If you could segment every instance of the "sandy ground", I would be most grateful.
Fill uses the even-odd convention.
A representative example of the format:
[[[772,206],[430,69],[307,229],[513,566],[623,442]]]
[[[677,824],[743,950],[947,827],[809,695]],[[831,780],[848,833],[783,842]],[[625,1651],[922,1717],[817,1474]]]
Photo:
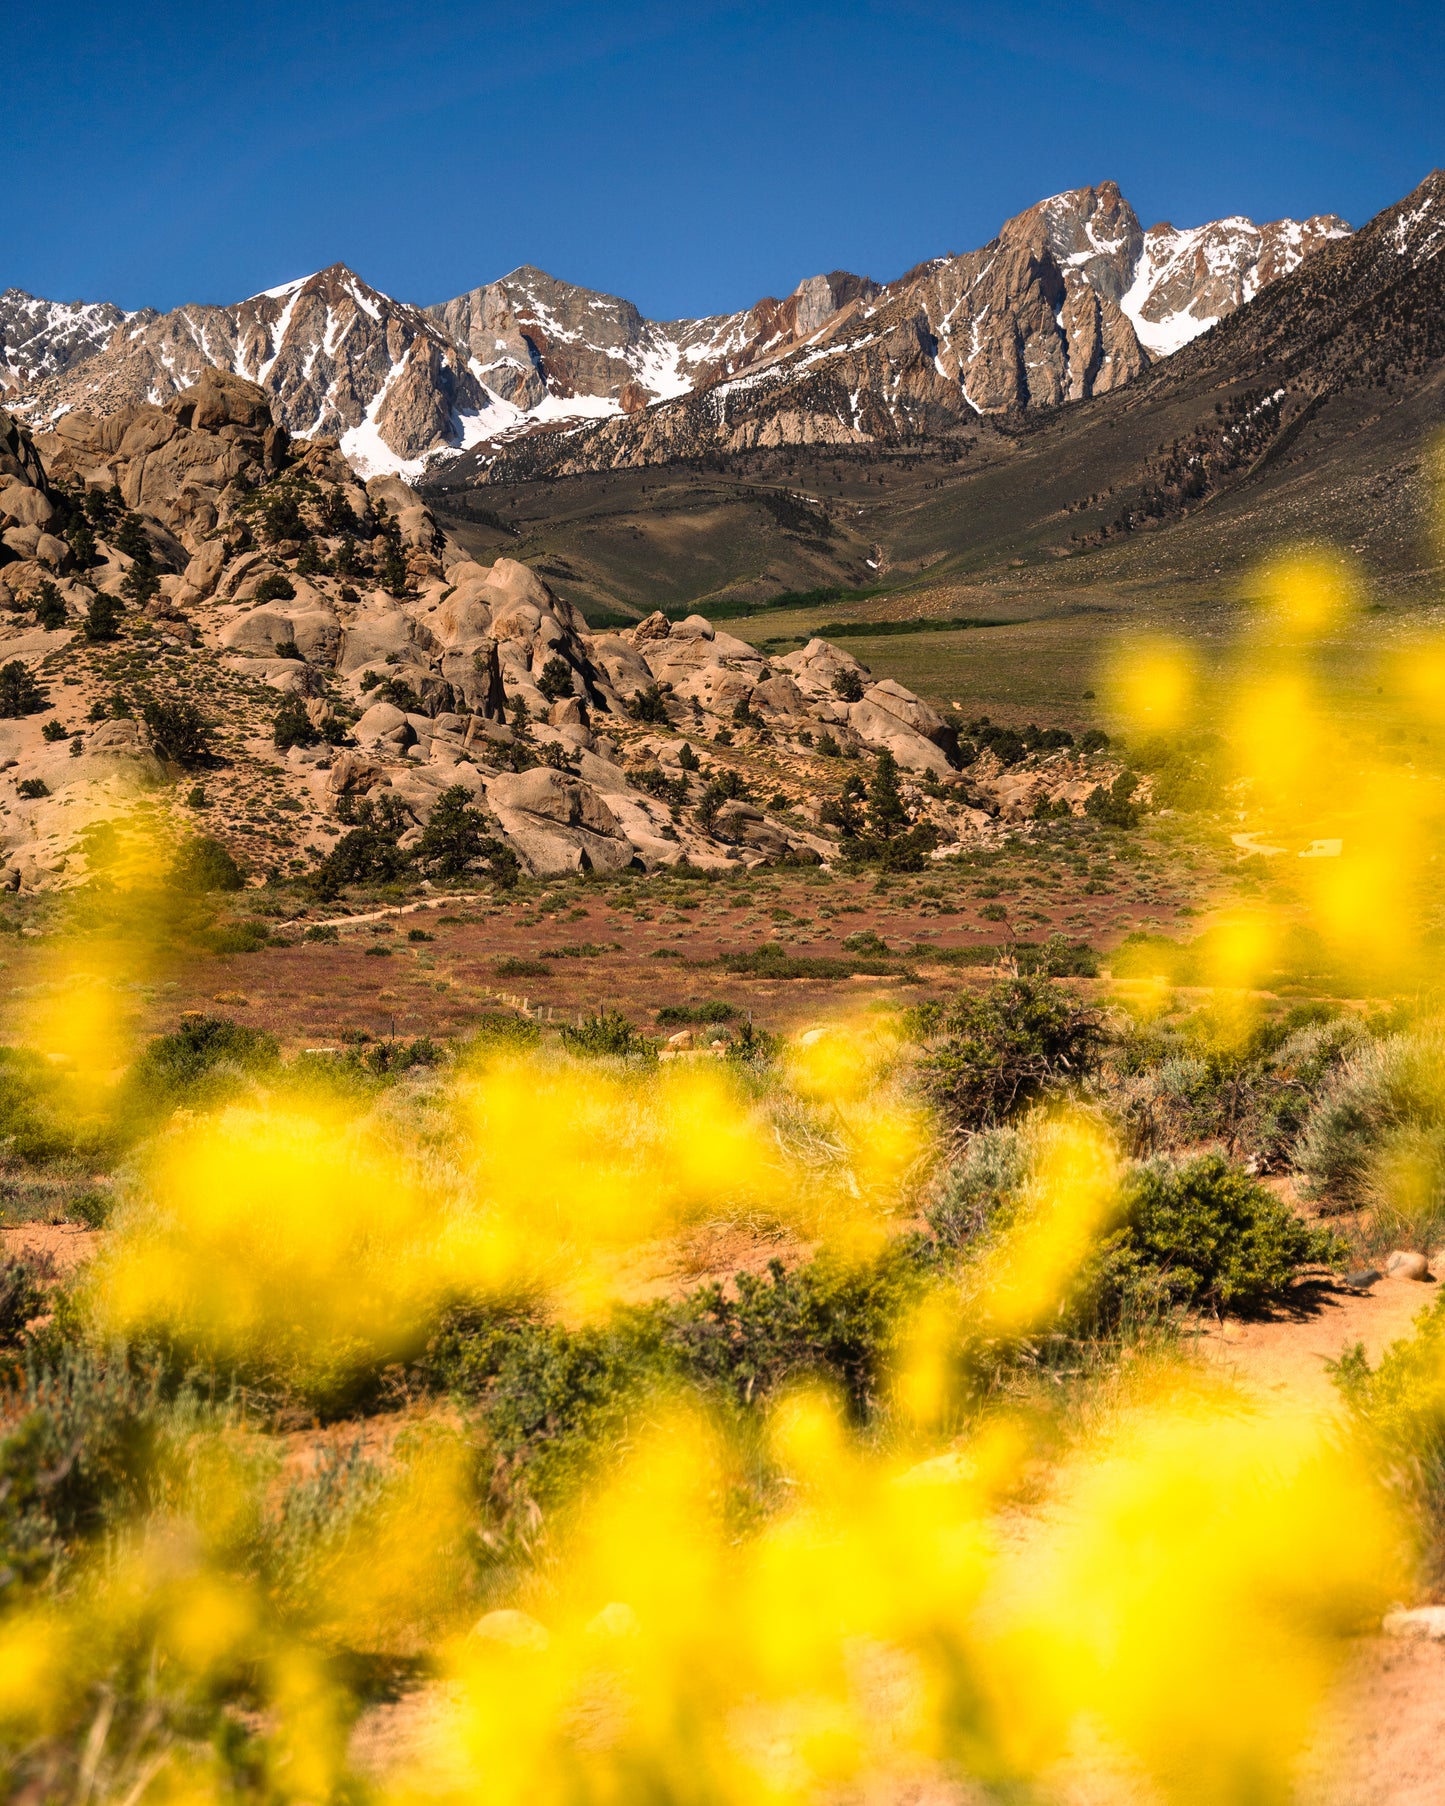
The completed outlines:
[[[1324,1286],[1310,1293],[1307,1309],[1263,1320],[1203,1324],[1194,1338],[1197,1351],[1205,1360],[1221,1367],[1245,1386],[1278,1399],[1287,1398],[1313,1407],[1332,1408],[1336,1394],[1325,1365],[1346,1349],[1362,1342],[1372,1364],[1390,1343],[1409,1335],[1415,1317],[1434,1302],[1438,1290],[1434,1283],[1387,1278],[1359,1294]]]

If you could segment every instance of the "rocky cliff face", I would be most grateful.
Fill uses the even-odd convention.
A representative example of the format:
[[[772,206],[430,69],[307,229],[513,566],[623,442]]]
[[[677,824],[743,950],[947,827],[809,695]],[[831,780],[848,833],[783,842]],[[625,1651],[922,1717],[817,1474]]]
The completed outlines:
[[[359,473],[419,472],[428,456],[476,448],[492,452],[557,423],[603,422],[580,446],[549,435],[522,460],[573,468],[767,444],[847,443],[951,429],[977,415],[1007,415],[1089,397],[1116,388],[1229,313],[1347,227],[1331,217],[1261,226],[1237,218],[1182,232],[1166,225],[1145,230],[1114,183],[1059,194],[1010,220],[987,247],[923,264],[886,286],[842,271],[808,278],[782,301],[768,296],[744,312],[668,322],[649,321],[627,300],[561,282],[530,266],[425,311],[376,292],[341,264],[228,307],[186,306],[165,315],[62,309],[21,296],[0,314],[15,404],[38,426],[76,409],[99,414],[143,402],[159,405],[217,367],[262,386],[293,436],[335,436]]]

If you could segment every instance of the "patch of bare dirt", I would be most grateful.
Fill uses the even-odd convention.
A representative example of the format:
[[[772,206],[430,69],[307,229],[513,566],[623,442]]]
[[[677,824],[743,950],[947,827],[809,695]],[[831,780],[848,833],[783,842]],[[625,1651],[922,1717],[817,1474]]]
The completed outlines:
[[[99,1245],[98,1232],[77,1225],[61,1224],[26,1223],[0,1230],[0,1249],[9,1259],[24,1254],[49,1255],[59,1273],[68,1273],[89,1258]]]
[[[1195,1334],[1195,1346],[1200,1356],[1255,1392],[1326,1409],[1333,1409],[1337,1395],[1326,1367],[1346,1349],[1362,1342],[1373,1364],[1391,1343],[1409,1335],[1415,1318],[1436,1300],[1435,1283],[1384,1277],[1365,1293],[1324,1284],[1303,1290],[1297,1309],[1262,1319],[1201,1323]]]

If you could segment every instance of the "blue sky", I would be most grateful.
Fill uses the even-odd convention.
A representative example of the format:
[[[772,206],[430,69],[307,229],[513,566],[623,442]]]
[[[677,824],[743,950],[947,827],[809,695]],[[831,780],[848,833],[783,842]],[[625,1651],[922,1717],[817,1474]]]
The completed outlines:
[[[59,8],[7,8],[6,47],[24,76],[7,82],[0,282],[44,295],[168,307],[185,300],[228,302],[342,259],[381,289],[416,302],[443,299],[528,261],[574,281],[624,294],[660,318],[734,309],[834,266],[887,278],[928,256],[985,243],[1005,217],[1053,191],[1113,176],[1145,220],[1187,225],[1234,211],[1265,218],[1333,210],[1360,224],[1444,161],[1445,8],[1410,4],[1116,5],[837,0],[828,5],[676,0],[674,4],[430,3],[91,4],[78,0]]]

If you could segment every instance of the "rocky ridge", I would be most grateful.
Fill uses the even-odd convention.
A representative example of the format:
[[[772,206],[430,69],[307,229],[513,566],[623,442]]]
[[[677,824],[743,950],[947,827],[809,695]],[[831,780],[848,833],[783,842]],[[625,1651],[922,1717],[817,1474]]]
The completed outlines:
[[[942,848],[1028,818],[1040,800],[1077,810],[1109,768],[1065,751],[1007,773],[986,755],[962,771],[957,724],[822,639],[774,660],[698,616],[674,624],[656,614],[624,634],[597,634],[528,567],[512,559],[475,564],[396,476],[358,482],[334,438],[292,440],[261,387],[213,370],[163,407],[143,402],[107,416],[69,413],[38,438],[0,412],[0,830],[7,884],[28,889],[73,883],[86,869],[86,829],[137,805],[162,808],[181,829],[219,835],[253,873],[306,871],[360,821],[389,820],[404,849],[417,844],[442,795],[461,790],[526,872],[692,865],[705,869],[836,857],[838,788],[862,755],[891,752],[901,771],[908,818]],[[187,712],[204,727],[199,747],[176,738]],[[118,619],[98,622],[97,598],[119,597]]]
[[[117,319],[102,349],[100,312],[85,309],[89,339],[56,321],[31,340],[47,349],[24,364],[14,403],[39,427],[74,409],[104,412],[181,393],[208,367],[227,370],[265,387],[293,436],[335,436],[360,474],[417,474],[430,456],[476,450],[482,458],[535,433],[545,442],[523,458],[560,458],[564,469],[651,461],[695,447],[732,451],[765,444],[846,443],[954,430],[979,416],[1003,416],[1108,392],[1194,337],[1348,228],[1332,216],[1260,226],[1239,217],[1183,232],[1163,224],[1146,231],[1113,182],[1059,194],[1014,217],[985,248],[929,261],[887,285],[841,271],[806,279],[786,299],[765,298],[745,311],[693,320],[651,322],[628,300],[567,284],[529,267],[426,310],[390,299],[340,264],[227,307],[193,306]],[[570,428],[601,422],[575,453]]]

